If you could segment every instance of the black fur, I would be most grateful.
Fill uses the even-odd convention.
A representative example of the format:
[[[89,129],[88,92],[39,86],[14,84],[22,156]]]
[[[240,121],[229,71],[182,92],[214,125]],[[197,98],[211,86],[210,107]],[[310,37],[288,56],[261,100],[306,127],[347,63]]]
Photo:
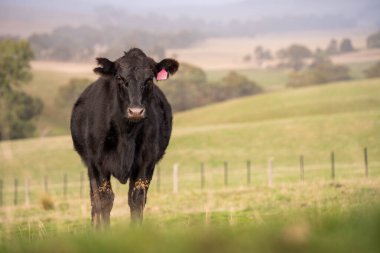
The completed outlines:
[[[98,67],[94,69],[94,72],[98,74],[111,76],[115,75],[116,72],[115,63],[114,63],[109,60],[105,58],[98,58],[96,59],[99,66],[100,65],[103,67]]]
[[[171,59],[165,59],[158,64],[152,59],[148,57],[140,49],[134,48],[127,52],[120,58],[114,62],[104,58],[97,58],[98,64],[102,66],[93,70],[101,75],[99,79],[90,85],[80,96],[74,106],[71,119],[71,132],[74,146],[87,168],[90,181],[92,210],[92,220],[95,225],[102,223],[108,224],[113,201],[113,194],[110,183],[111,174],[122,183],[129,181],[129,202],[132,218],[141,222],[149,183],[152,177],[155,165],[163,156],[169,143],[172,127],[172,116],[171,107],[161,90],[154,84],[153,80],[159,68],[165,68],[170,74],[174,74],[178,68],[178,63]],[[139,121],[129,119],[127,115],[127,109],[132,106],[137,106],[145,109],[145,118]]]
[[[156,71],[157,73],[163,69],[164,69],[172,75],[173,74],[176,72],[177,72],[179,66],[178,62],[171,59],[165,59],[158,63],[156,67]]]

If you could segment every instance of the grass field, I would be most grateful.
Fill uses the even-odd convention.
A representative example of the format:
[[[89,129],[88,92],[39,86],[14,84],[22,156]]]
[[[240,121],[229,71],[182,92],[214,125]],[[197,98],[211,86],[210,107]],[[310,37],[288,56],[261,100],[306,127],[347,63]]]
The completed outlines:
[[[249,79],[254,81],[265,89],[270,91],[284,89],[286,84],[288,81],[289,71],[280,69],[237,69],[236,72],[247,77]],[[350,71],[350,75],[352,79],[364,79],[365,75],[364,71],[376,63],[371,61],[371,62],[350,63],[344,64],[349,67]],[[208,80],[212,82],[217,82],[227,75],[231,70],[208,70],[207,73]]]
[[[51,252],[57,244],[62,245],[62,252],[78,252],[91,249],[100,252],[106,250],[140,252],[245,252],[255,249],[260,252],[358,252],[377,252],[380,247],[377,239],[380,234],[380,144],[380,79],[370,79],[325,85],[293,90],[284,90],[208,106],[175,115],[173,137],[165,157],[160,164],[160,189],[157,183],[157,172],[152,182],[146,212],[146,225],[138,231],[124,228],[128,221],[127,188],[113,180],[113,186],[116,193],[115,205],[111,215],[113,219],[112,234],[92,233],[90,229],[88,189],[86,180],[81,186],[80,175],[85,170],[78,157],[73,150],[69,135],[13,141],[0,142],[0,177],[4,184],[4,206],[0,208],[0,251],[17,252],[24,251],[37,252]],[[172,167],[174,163],[179,163],[179,193],[172,194]],[[305,159],[305,183],[299,181],[299,157],[302,153]],[[369,167],[369,178],[364,177],[363,147],[368,147]],[[273,158],[273,187],[267,185],[268,158]],[[330,151],[335,151],[336,181],[331,180]],[[42,210],[40,201],[50,197],[54,204],[54,210]],[[204,190],[200,186],[200,162],[205,164]],[[247,185],[246,159],[251,160],[251,184]],[[18,205],[14,205],[14,178],[18,178]],[[223,161],[228,161],[228,186],[224,182]],[[68,177],[68,191],[65,198],[62,181],[65,173]],[[47,197],[44,188],[45,175],[49,183]],[[26,203],[25,188],[29,188],[29,203]],[[141,243],[138,236],[148,238]],[[82,186],[84,191],[81,198],[80,191]]]
[[[200,161],[212,167],[221,167],[224,160],[229,161],[232,167],[243,167],[246,159],[253,159],[256,167],[265,168],[268,157],[274,157],[274,163],[278,166],[293,167],[297,165],[299,155],[304,154],[307,165],[318,165],[328,169],[330,152],[335,150],[337,163],[341,163],[354,168],[362,166],[362,153],[364,147],[368,147],[371,163],[375,168],[378,166],[380,149],[378,142],[380,138],[380,83],[379,79],[346,82],[295,90],[289,90],[234,100],[197,109],[175,115],[173,138],[166,155],[161,164],[163,168],[170,168],[175,163],[180,163],[184,171],[198,170]],[[56,171],[79,171],[82,166],[77,156],[72,150],[70,136],[30,139],[1,143],[1,176],[17,176],[42,175]]]
[[[44,103],[44,109],[42,114],[38,120],[37,125],[38,131],[38,135],[60,135],[68,133],[67,128],[68,125],[65,117],[62,117],[59,112],[61,112],[56,108],[60,107],[56,104],[58,93],[59,86],[67,85],[71,78],[87,78],[93,81],[96,77],[95,74],[81,73],[69,74],[56,71],[33,70],[33,80],[28,84],[23,87],[25,91],[34,96],[36,96],[42,99]]]
[[[49,136],[64,135],[68,134],[68,112],[63,112],[56,103],[59,87],[68,83],[71,78],[87,78],[92,81],[98,77],[94,74],[91,74],[91,66],[62,66],[63,71],[58,71],[60,65],[56,63],[51,63],[53,69],[49,70],[44,70],[49,67],[49,63],[40,63],[43,65],[33,70],[33,81],[23,87],[27,92],[42,99],[45,105],[43,112],[37,122],[37,136]],[[267,91],[272,91],[283,90],[288,80],[288,71],[284,70],[270,69],[238,69],[237,72],[256,82]],[[354,63],[348,64],[351,71],[351,75],[353,79],[362,79],[365,77],[363,71],[375,63],[367,62],[365,63]],[[210,82],[217,82],[227,75],[230,70],[206,70],[207,77]],[[89,70],[85,72],[64,72],[66,67],[71,71],[76,68]]]

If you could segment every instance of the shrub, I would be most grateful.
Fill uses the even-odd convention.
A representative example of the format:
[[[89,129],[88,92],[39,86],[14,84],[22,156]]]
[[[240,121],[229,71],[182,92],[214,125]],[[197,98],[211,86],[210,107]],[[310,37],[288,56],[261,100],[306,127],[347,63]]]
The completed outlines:
[[[53,210],[54,208],[54,202],[51,196],[47,194],[46,194],[42,196],[40,200],[42,207],[45,210]]]
[[[291,73],[289,77],[289,81],[287,84],[288,87],[298,87],[311,85],[318,84],[323,84],[331,82],[346,80],[350,80],[349,69],[347,66],[333,64],[331,61],[326,58],[316,58],[309,68],[301,72],[297,73]]]
[[[376,64],[369,68],[364,71],[365,74],[367,78],[373,78],[380,77],[380,62],[377,62]]]
[[[371,35],[367,38],[367,47],[370,48],[380,48],[380,31],[376,33]]]

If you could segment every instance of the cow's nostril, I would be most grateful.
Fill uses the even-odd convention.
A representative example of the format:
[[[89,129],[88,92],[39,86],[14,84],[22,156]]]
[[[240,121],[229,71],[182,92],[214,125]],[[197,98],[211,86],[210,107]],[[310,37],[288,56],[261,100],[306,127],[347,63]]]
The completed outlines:
[[[141,115],[143,115],[145,110],[146,109],[142,108],[139,113]]]

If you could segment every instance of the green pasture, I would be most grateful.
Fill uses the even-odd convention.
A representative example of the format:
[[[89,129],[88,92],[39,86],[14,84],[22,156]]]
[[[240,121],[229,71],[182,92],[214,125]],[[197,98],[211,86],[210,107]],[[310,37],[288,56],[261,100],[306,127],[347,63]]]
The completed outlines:
[[[270,93],[247,98],[233,100],[174,115],[174,129],[173,136],[165,157],[160,163],[163,170],[171,168],[174,163],[179,163],[184,171],[199,169],[199,163],[204,162],[207,167],[220,168],[226,160],[233,167],[243,168],[247,159],[252,159],[256,170],[266,168],[268,158],[273,157],[275,167],[298,167],[299,155],[304,155],[306,166],[313,165],[328,169],[330,160],[330,152],[335,151],[337,164],[345,164],[349,167],[362,168],[363,150],[367,146],[371,166],[374,170],[379,167],[380,111],[380,79],[355,81]],[[57,171],[78,172],[83,168],[78,157],[73,150],[70,136],[61,136],[0,142],[1,176],[40,176]]]
[[[241,69],[237,70],[233,70],[251,80],[255,81],[258,85],[262,86],[265,90],[271,90],[284,88],[288,78],[288,72],[290,71],[279,69]],[[213,82],[217,82],[227,75],[231,70],[208,70],[207,75],[208,81]]]
[[[57,102],[58,90],[62,85],[66,85],[71,78],[86,78],[93,80],[97,78],[96,74],[86,73],[81,73],[69,74],[62,72],[42,70],[33,70],[33,80],[28,84],[23,87],[23,89],[32,95],[40,97],[43,101],[45,105],[43,112],[37,122],[37,136],[48,136],[65,135],[69,133],[68,128],[67,115],[63,115],[63,112]],[[236,71],[250,79],[255,81],[267,91],[275,91],[285,89],[285,85],[287,82],[289,71],[276,69],[242,69]],[[351,71],[351,75],[354,80],[366,78],[363,71],[373,65],[373,62],[367,62],[365,63],[355,63],[347,64]],[[207,77],[210,82],[218,82],[225,76],[228,74],[229,70],[211,70],[206,71]]]
[[[163,191],[170,191],[172,187],[172,169],[174,164],[178,164],[180,189],[199,189],[201,185],[201,163],[204,163],[204,186],[210,189],[218,189],[225,186],[225,173],[224,162],[227,162],[228,186],[237,187],[245,185],[249,179],[255,185],[267,185],[268,161],[272,159],[273,182],[278,183],[298,182],[300,178],[300,155],[304,157],[305,180],[310,181],[331,179],[331,152],[334,152],[335,164],[335,175],[336,179],[363,178],[365,173],[364,148],[368,149],[369,172],[370,178],[380,175],[380,79],[372,79],[275,92],[252,97],[234,100],[193,110],[175,115],[173,136],[165,157],[159,164],[160,186]],[[19,187],[24,187],[26,179],[42,193],[46,176],[51,189],[56,189],[58,196],[63,190],[62,185],[64,174],[68,177],[69,190],[79,194],[80,174],[86,172],[78,156],[73,149],[70,135],[0,142],[0,177],[4,180],[5,188],[12,190],[15,177],[19,180]],[[247,160],[250,161],[250,179],[247,178]],[[12,203],[12,195],[9,195],[7,201]],[[155,174],[154,181],[159,178]]]
[[[150,186],[143,228],[129,228],[129,210],[127,202],[128,187],[112,180],[116,197],[112,217],[112,226],[110,232],[92,232],[90,224],[90,207],[85,169],[73,148],[69,135],[0,142],[0,180],[3,191],[0,210],[0,252],[56,252],[58,244],[60,252],[106,251],[121,252],[288,252],[379,252],[378,238],[380,234],[380,78],[344,82],[292,90],[288,89],[230,101],[176,114],[172,139],[165,156],[157,168]],[[40,96],[53,105],[55,91],[69,80],[51,73],[49,77],[42,73],[35,75],[34,84],[24,88],[29,92]],[[65,122],[56,121],[60,116],[48,111],[40,117],[39,128],[50,127],[55,134],[66,133]],[[178,164],[178,193],[173,193],[173,165]],[[364,148],[368,150],[368,177],[365,177]],[[304,181],[300,177],[300,155],[304,157]],[[51,210],[42,209],[42,202],[47,199],[54,205]],[[332,178],[331,152],[334,152],[335,179]],[[46,88],[41,82],[54,79],[53,86]],[[269,184],[269,160],[271,164],[272,185]],[[203,184],[200,164],[203,163]],[[66,189],[64,182],[65,175],[67,179]]]
[[[58,88],[68,84],[70,79],[75,78],[87,78],[90,80],[95,80],[96,76],[95,74],[69,74],[62,72],[38,70],[32,71],[33,77],[32,81],[23,87],[25,91],[34,96],[41,98],[44,103],[44,108],[42,113],[37,122],[37,135],[45,136],[68,134],[68,123],[65,117],[62,116],[62,112],[57,104]]]

